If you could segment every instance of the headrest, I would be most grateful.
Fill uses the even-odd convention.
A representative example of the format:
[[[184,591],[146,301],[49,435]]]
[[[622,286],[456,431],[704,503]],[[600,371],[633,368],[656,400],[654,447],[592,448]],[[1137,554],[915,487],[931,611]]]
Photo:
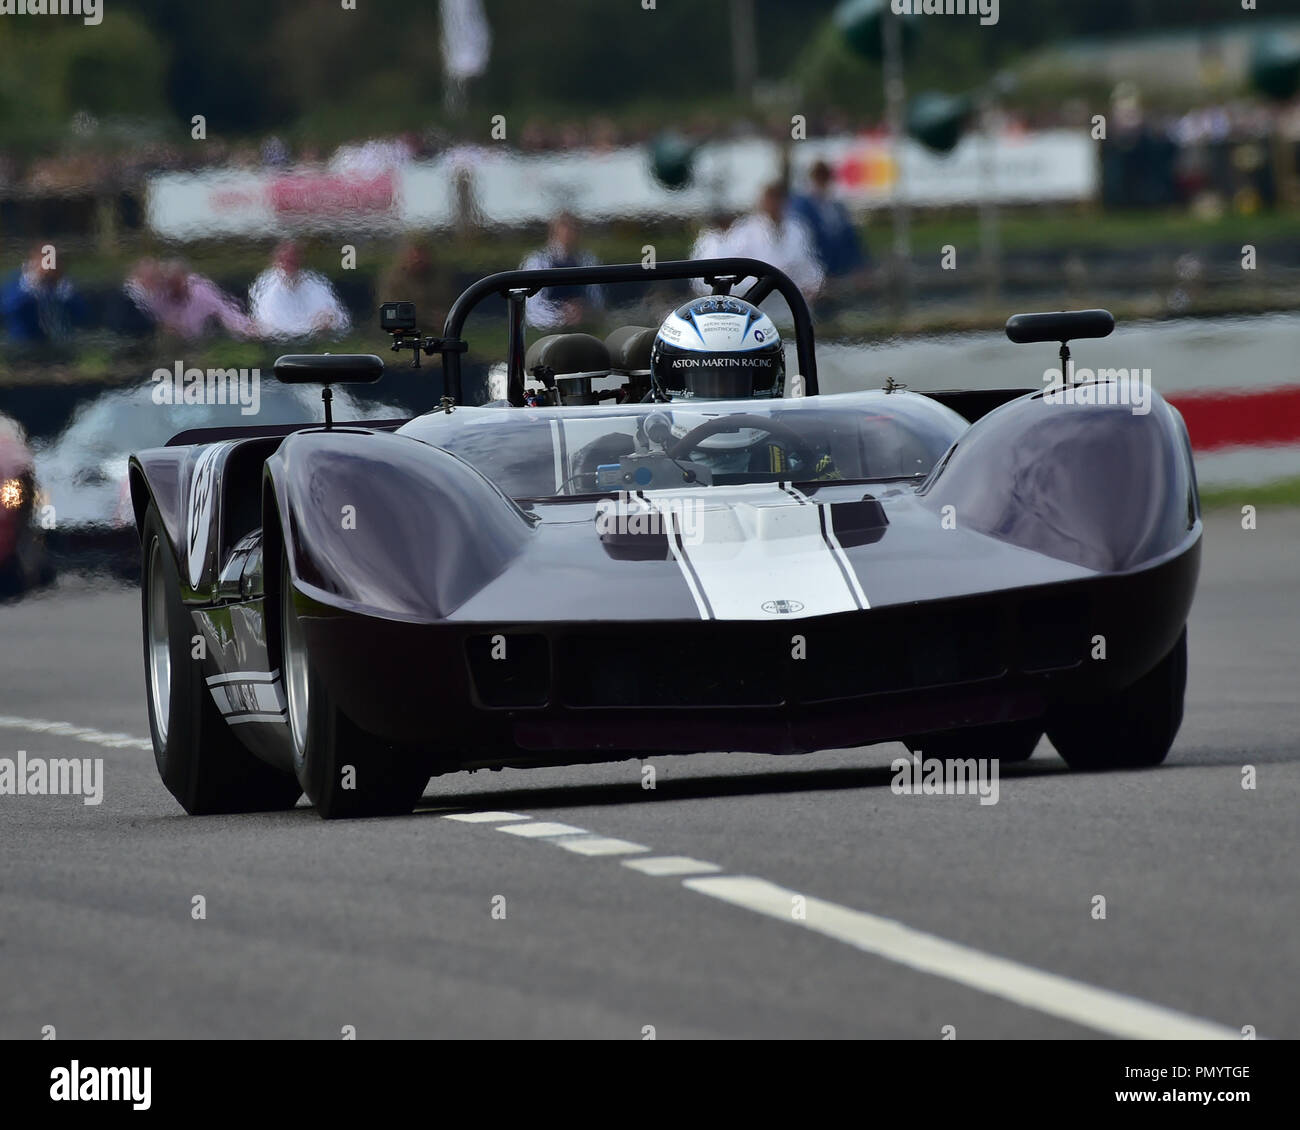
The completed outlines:
[[[548,335],[535,341],[528,349],[525,360],[525,370],[530,374],[536,375],[538,369],[548,369],[557,378],[569,378],[583,376],[606,376],[610,371],[610,354],[604,343],[592,335],[581,333]]]
[[[649,374],[651,352],[657,330],[652,327],[626,326],[613,331],[605,340],[611,360],[611,372],[628,376]]]

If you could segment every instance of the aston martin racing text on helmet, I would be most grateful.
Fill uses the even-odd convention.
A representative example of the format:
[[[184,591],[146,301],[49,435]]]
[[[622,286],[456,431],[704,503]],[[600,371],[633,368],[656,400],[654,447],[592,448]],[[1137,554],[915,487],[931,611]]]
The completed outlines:
[[[651,356],[652,383],[658,399],[683,399],[778,398],[784,394],[784,355],[780,337],[770,318],[755,306],[739,298],[727,296],[705,296],[681,306],[665,319],[654,341]]]

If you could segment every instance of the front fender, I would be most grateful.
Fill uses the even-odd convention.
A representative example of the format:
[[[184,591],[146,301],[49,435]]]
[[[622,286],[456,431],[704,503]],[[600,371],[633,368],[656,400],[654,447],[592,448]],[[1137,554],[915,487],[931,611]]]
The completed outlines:
[[[1198,531],[1199,507],[1190,447],[1182,417],[1152,389],[1149,412],[1136,414],[1128,404],[1052,404],[1040,393],[1016,399],[977,421],[960,439],[921,492],[923,503],[936,510],[952,505],[951,518],[959,524],[1016,545],[1103,572],[1121,572],[1154,562],[1188,544]]]
[[[182,470],[187,454],[187,448],[161,448],[139,452],[130,456],[128,473],[130,494],[137,533],[142,534],[145,516],[150,500],[157,506],[164,530],[175,553],[182,544],[181,488]]]
[[[275,506],[263,518],[269,546],[282,538],[295,586],[322,604],[353,612],[405,620],[440,621],[487,583],[501,574],[522,550],[534,527],[528,517],[481,473],[447,451],[403,435],[354,429],[300,431],[287,438],[266,464],[264,499]]]
[[[137,531],[142,532],[145,514],[151,500],[156,506],[180,571],[183,598],[188,602],[202,602],[210,598],[215,588],[222,548],[223,483],[227,461],[235,445],[228,441],[210,444],[147,449],[131,456],[128,471],[130,493]]]

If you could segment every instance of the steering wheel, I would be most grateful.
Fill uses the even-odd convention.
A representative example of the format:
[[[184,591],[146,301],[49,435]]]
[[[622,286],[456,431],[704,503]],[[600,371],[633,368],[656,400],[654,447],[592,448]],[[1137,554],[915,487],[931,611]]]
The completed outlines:
[[[690,430],[670,447],[667,452],[670,458],[677,460],[686,459],[700,444],[704,439],[719,433],[736,432],[746,428],[760,430],[780,441],[780,445],[788,457],[811,469],[814,462],[806,447],[804,438],[792,428],[767,416],[743,413],[717,417],[707,421]]]

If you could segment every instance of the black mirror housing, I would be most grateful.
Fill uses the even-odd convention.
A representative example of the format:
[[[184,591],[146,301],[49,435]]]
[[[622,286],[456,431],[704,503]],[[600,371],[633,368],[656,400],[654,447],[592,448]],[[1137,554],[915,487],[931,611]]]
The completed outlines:
[[[283,383],[306,384],[375,383],[384,376],[385,366],[381,358],[372,354],[326,354],[283,355],[275,360],[273,370],[276,379]]]
[[[1008,338],[1015,343],[1064,342],[1081,338],[1099,338],[1109,336],[1115,325],[1114,317],[1109,311],[1102,309],[1015,314],[1008,319],[1005,329]]]

